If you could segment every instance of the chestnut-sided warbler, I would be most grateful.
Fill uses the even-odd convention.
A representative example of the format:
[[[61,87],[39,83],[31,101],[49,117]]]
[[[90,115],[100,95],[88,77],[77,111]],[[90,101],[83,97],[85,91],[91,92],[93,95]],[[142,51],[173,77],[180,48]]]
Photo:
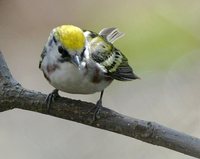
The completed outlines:
[[[58,90],[69,93],[78,94],[91,94],[97,92],[101,92],[100,98],[97,103],[95,108],[94,117],[96,117],[96,115],[102,105],[102,98],[104,89],[115,79],[121,81],[129,81],[138,78],[133,72],[131,67],[129,65],[127,59],[118,49],[113,46],[113,42],[120,38],[125,34],[119,32],[117,28],[105,28],[101,30],[98,34],[92,31],[87,30],[83,30],[75,26],[71,25],[63,25],[55,28],[51,31],[50,35],[46,44],[45,45],[41,55],[41,60],[39,64],[39,68],[43,71],[45,77],[49,82],[52,86],[56,88],[53,92],[49,94],[47,102],[48,107],[50,107],[50,104],[53,97],[58,96]]]

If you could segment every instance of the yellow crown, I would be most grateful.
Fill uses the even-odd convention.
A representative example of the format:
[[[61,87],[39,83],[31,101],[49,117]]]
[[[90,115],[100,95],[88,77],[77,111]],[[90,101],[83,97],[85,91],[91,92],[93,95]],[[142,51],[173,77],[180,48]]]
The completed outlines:
[[[63,46],[64,47],[69,50],[78,50],[83,49],[83,48],[85,44],[85,38],[82,30],[79,28],[75,26],[71,25],[63,25],[61,26],[60,26],[56,28],[55,27],[55,32],[54,34],[57,40],[58,39],[60,41]]]

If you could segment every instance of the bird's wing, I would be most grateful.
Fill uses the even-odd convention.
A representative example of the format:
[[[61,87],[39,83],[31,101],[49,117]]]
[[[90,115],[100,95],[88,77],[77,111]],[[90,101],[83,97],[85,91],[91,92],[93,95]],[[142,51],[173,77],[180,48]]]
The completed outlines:
[[[92,59],[99,64],[99,66],[105,70],[105,74],[108,76],[109,76],[114,79],[122,81],[126,81],[136,79],[138,78],[133,72],[132,68],[129,66],[127,58],[123,55],[120,51],[113,47],[112,52],[108,52],[108,51],[101,52],[97,51],[92,53]]]
[[[109,28],[107,29],[103,29],[100,33],[99,35],[94,33],[94,32],[89,31],[87,35],[92,37],[89,42],[91,59],[96,62],[98,66],[102,69],[104,73],[114,79],[124,81],[136,79],[138,78],[133,72],[132,68],[129,66],[127,58],[117,49],[113,46],[112,42],[113,42],[119,38],[121,34],[120,31],[118,36],[116,33],[114,37],[114,32],[116,32],[116,28]]]
[[[115,47],[112,54],[114,54],[115,61],[109,66],[108,67],[108,75],[117,80],[124,81],[136,79],[138,79],[138,78],[133,72],[132,68],[129,66],[127,58],[118,50]]]

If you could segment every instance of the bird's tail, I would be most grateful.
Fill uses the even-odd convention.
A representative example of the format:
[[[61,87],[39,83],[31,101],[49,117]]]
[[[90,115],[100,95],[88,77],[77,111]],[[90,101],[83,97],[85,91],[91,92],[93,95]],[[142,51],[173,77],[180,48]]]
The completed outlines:
[[[99,35],[103,36],[108,42],[113,43],[117,40],[125,35],[125,34],[119,31],[118,28],[106,28],[102,29],[99,33]]]

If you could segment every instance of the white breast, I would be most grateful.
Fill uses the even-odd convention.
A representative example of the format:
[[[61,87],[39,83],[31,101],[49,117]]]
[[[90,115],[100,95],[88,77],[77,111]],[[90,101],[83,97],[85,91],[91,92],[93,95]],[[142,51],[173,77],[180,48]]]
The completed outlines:
[[[79,69],[75,66],[72,64],[68,62],[64,62],[66,63],[61,63],[57,66],[59,66],[55,71],[48,75],[47,75],[50,80],[50,84],[57,89],[68,93],[79,94],[90,94],[104,90],[111,82],[112,81],[105,80],[103,79],[97,83],[93,83],[92,80],[92,72],[87,72],[86,68]]]

